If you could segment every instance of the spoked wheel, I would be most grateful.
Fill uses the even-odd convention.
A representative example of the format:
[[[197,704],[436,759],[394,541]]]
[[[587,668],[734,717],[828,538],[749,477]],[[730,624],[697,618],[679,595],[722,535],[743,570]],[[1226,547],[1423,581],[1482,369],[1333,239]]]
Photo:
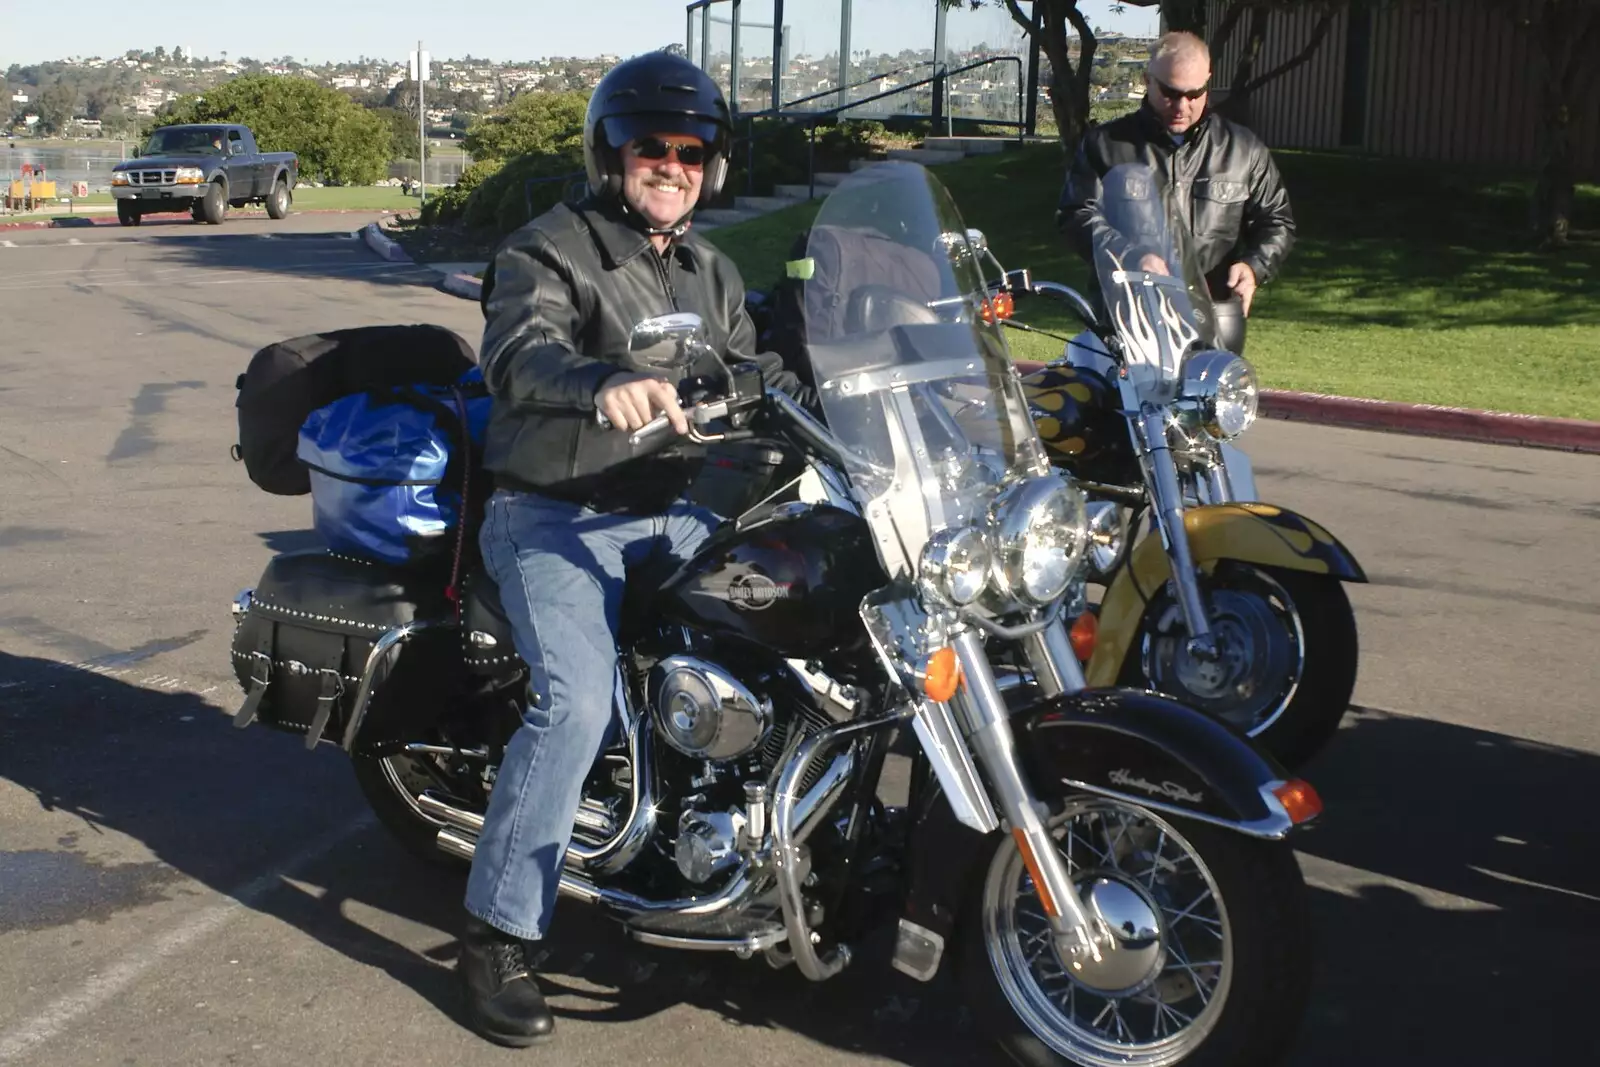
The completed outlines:
[[[1310,969],[1303,883],[1289,844],[1251,838],[1106,799],[1072,798],[1049,823],[1087,911],[1105,921],[1117,943],[1098,960],[1071,960],[1057,949],[1037,894],[1014,842],[1002,836],[964,924],[962,979],[980,1021],[1015,1060],[1030,1067],[1164,1067],[1180,1064],[1250,1067],[1273,1062],[1292,1038],[1305,1007]]]
[[[1137,660],[1131,657],[1124,682],[1140,682],[1229,724],[1253,738],[1289,767],[1296,766],[1313,756],[1334,734],[1351,698],[1356,675],[1358,644],[1353,612],[1341,583],[1334,579],[1226,561],[1202,582],[1220,655],[1214,660],[1202,660],[1189,650],[1188,632],[1179,606],[1167,592],[1151,603]]]

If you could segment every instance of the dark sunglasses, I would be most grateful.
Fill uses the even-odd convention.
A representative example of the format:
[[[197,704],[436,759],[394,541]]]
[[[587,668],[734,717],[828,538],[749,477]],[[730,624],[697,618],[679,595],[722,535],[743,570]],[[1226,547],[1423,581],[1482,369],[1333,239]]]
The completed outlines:
[[[669,152],[675,152],[677,161],[683,166],[701,166],[709,156],[709,150],[705,145],[677,144],[654,137],[644,137],[636,140],[634,144],[634,152],[640,158],[648,160],[660,160],[666,158]]]
[[[1177,101],[1182,99],[1197,100],[1208,92],[1208,83],[1198,88],[1190,90],[1181,90],[1168,85],[1152,76],[1152,80],[1161,94],[1170,101]]]

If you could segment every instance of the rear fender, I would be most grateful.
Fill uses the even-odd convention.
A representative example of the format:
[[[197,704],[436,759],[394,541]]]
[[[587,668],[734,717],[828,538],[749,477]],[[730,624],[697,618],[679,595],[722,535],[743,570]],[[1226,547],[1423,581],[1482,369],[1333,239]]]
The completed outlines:
[[[1291,777],[1276,761],[1226,726],[1164,697],[1136,690],[1086,690],[1037,703],[1016,712],[1012,718],[1019,758],[1036,795],[1045,801],[1086,794],[1110,797],[1166,814],[1198,820],[1255,837],[1278,841],[1296,826],[1274,792]],[[899,934],[901,944],[913,943],[918,950],[896,954],[895,967],[925,982],[937,973],[938,959],[953,930],[962,903],[1001,834],[983,835],[959,822],[935,780],[917,811],[909,842],[906,899]]]
[[[1367,577],[1352,553],[1324,527],[1294,512],[1267,504],[1244,502],[1188,508],[1183,517],[1194,564],[1209,571],[1218,561],[1230,560],[1330,577],[1343,581],[1365,583]],[[1101,603],[1097,645],[1084,673],[1089,686],[1115,685],[1129,650],[1137,640],[1148,604],[1171,577],[1170,561],[1159,536],[1143,538],[1134,548],[1128,563],[1117,572]]]

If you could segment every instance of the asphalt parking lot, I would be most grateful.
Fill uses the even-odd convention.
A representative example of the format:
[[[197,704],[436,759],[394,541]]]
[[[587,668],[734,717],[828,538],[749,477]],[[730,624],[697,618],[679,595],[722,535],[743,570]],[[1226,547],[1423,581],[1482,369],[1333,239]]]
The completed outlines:
[[[871,951],[837,981],[818,986],[760,963],[643,949],[570,903],[543,959],[560,1017],[557,1045],[518,1054],[484,1045],[457,1021],[453,965],[462,878],[403,855],[366,816],[343,756],[260,730],[234,731],[225,716],[241,699],[229,665],[230,601],[276,551],[308,543],[309,501],[262,494],[232,460],[234,378],[262,344],[303,333],[369,323],[437,322],[479,342],[478,306],[438,291],[426,268],[382,262],[349,235],[365,216],[304,216],[203,227],[183,222],[0,234],[0,1065],[449,1063],[935,1065],[992,1062],[947,987],[910,982]],[[1315,996],[1293,1064],[1297,1067],[1600,1063],[1600,1040],[1586,1023],[1600,958],[1600,849],[1583,799],[1600,778],[1600,458],[1266,422],[1246,439],[1265,498],[1315,517],[1351,546],[1373,581],[1352,589],[1363,643],[1355,706],[1333,746],[1307,770],[1329,810],[1300,846],[1318,926]]]

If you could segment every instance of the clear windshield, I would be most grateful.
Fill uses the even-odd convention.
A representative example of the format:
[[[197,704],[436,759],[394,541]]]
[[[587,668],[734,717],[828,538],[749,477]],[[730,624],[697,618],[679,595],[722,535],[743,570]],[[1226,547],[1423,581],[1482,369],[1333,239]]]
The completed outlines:
[[[186,128],[170,127],[152,132],[144,154],[150,156],[169,154],[205,154],[221,152],[225,143],[224,131],[220,128],[208,128],[192,127]]]
[[[1201,341],[1212,313],[1203,278],[1191,258],[1189,242],[1181,240],[1165,190],[1152,170],[1144,164],[1121,164],[1110,169],[1103,179],[1093,230],[1095,262],[1106,310],[1123,343],[1128,378],[1143,400],[1162,404],[1175,398],[1184,356]]]
[[[999,485],[1010,476],[1048,470],[999,326],[984,321],[987,291],[965,227],[947,191],[933,175],[917,164],[893,162],[865,168],[841,184],[823,204],[809,235],[805,257],[790,264],[790,275],[805,278],[804,317],[808,350],[828,426],[851,453],[851,485],[873,529],[885,569],[892,575],[913,572],[926,538],[945,527],[981,522]]]

